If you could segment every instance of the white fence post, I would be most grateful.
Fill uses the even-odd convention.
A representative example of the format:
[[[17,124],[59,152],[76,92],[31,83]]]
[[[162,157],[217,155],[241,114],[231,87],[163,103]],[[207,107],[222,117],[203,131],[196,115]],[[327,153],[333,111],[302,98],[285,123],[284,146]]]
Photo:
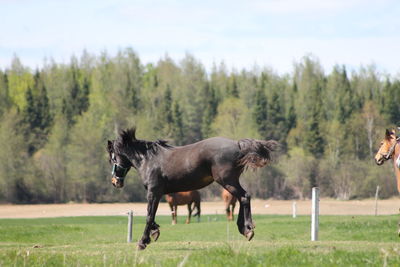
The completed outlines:
[[[316,241],[318,240],[319,216],[319,188],[317,187],[313,187],[312,190],[312,208],[311,221],[312,219],[311,226],[311,241]]]
[[[375,200],[375,216],[377,216],[378,210],[378,200],[379,188],[380,190],[379,184],[376,189]]]
[[[297,216],[297,206],[296,201],[293,201],[292,206],[292,214],[293,218],[296,218]]]
[[[133,216],[133,212],[131,209],[128,213],[128,229],[127,242],[130,243],[132,242],[132,232]]]

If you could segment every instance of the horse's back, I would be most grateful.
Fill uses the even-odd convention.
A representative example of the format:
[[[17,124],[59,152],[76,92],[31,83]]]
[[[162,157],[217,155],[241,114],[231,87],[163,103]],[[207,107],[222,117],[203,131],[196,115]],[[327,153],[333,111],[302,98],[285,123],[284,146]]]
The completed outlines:
[[[240,153],[240,149],[237,141],[230,139],[222,137],[212,137],[186,146],[174,147],[171,151],[168,158],[168,162],[175,162],[181,166],[185,166],[187,165],[194,166],[198,166],[203,163],[212,163],[217,161],[229,163],[233,162]]]
[[[230,139],[219,137],[214,137],[212,138],[206,139],[193,144],[179,147],[174,147],[165,151],[165,153],[162,157],[161,172],[164,179],[168,182],[165,191],[166,193],[173,192],[179,192],[199,189],[208,185],[214,181],[213,172],[216,166],[229,166],[229,168],[236,163],[240,152],[237,142]]]
[[[203,153],[220,151],[222,149],[239,149],[237,141],[230,139],[222,137],[214,137],[206,139],[205,139],[192,144],[187,145],[183,146],[178,146],[173,148],[173,151],[175,151],[178,153],[184,153],[184,154],[189,152],[198,151],[198,153]]]

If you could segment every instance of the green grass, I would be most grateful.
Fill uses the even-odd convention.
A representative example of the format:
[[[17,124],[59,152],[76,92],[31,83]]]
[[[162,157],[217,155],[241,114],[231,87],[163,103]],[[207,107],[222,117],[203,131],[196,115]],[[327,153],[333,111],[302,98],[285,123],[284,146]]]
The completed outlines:
[[[185,217],[179,217],[179,225],[170,225],[170,216],[158,216],[157,221],[161,226],[161,235],[158,241],[149,245],[145,251],[136,251],[136,243],[126,243],[127,225],[127,217],[71,217],[36,219],[0,219],[0,266],[178,266],[385,266],[400,266],[400,240],[397,234],[398,216],[320,216],[319,242],[310,242],[310,216],[301,216],[295,219],[288,216],[253,216],[256,224],[255,237],[249,243],[239,234],[235,222],[228,223],[223,216],[203,215],[201,223],[183,224]],[[144,228],[145,217],[134,217],[134,240],[138,240]]]

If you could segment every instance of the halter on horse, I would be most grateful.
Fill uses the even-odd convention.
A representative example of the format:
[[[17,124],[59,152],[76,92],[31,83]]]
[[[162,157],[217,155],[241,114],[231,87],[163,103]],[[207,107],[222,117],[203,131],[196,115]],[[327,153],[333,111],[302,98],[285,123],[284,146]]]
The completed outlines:
[[[396,146],[399,144],[400,138],[400,137],[397,137],[394,130],[390,131],[386,128],[385,138],[381,141],[381,145],[375,157],[375,161],[377,165],[381,165],[387,160],[391,159],[395,153]],[[396,159],[397,166],[399,167],[397,162],[400,159]]]

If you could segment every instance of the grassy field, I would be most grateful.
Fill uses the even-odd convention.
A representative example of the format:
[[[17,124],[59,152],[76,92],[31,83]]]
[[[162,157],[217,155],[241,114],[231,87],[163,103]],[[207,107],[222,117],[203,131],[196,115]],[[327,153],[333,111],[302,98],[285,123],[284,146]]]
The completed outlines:
[[[238,233],[235,222],[228,223],[223,216],[211,216],[204,215],[200,223],[195,222],[189,225],[182,224],[184,217],[179,217],[179,225],[170,225],[170,216],[158,216],[157,221],[161,226],[161,235],[158,241],[149,245],[145,251],[136,251],[136,243],[126,243],[127,217],[70,217],[35,219],[0,219],[0,266],[209,266],[400,266],[400,240],[397,234],[398,216],[320,216],[320,241],[310,242],[310,216],[301,216],[295,219],[288,216],[271,216],[265,215],[253,216],[256,226],[255,237],[249,243]],[[134,240],[138,240],[144,228],[145,217],[134,217]]]

